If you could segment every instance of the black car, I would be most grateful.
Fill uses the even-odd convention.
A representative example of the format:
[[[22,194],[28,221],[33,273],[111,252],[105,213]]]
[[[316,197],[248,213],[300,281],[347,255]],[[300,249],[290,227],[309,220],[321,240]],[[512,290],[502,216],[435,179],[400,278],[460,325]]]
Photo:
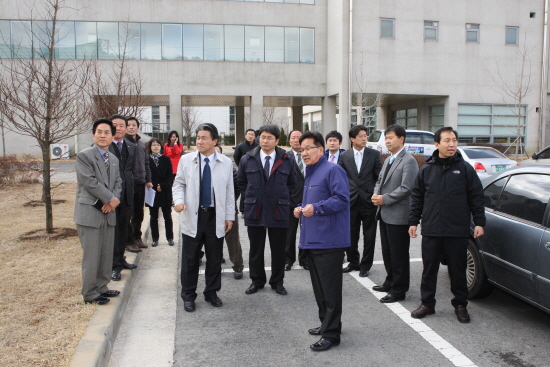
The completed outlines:
[[[538,165],[513,168],[494,175],[483,181],[485,197],[485,212],[487,219],[485,235],[475,240],[471,238],[468,250],[468,262],[467,275],[470,298],[480,298],[489,295],[495,286],[530,303],[546,312],[550,313],[550,210],[549,206],[550,192],[550,165]]]

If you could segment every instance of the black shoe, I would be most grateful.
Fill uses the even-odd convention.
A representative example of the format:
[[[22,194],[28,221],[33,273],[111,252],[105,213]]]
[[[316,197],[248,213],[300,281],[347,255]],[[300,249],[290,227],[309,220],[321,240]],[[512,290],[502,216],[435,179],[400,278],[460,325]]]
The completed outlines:
[[[287,295],[287,292],[284,286],[283,285],[280,285],[276,286],[272,286],[272,289],[276,291],[277,294],[282,295]]]
[[[344,268],[343,268],[342,272],[344,273],[348,273],[352,271],[358,271],[359,269],[360,268],[352,265],[349,265]]]
[[[469,323],[470,321],[470,317],[466,307],[461,305],[460,305],[455,308],[455,313],[457,317],[457,320],[462,323]]]
[[[244,292],[247,294],[253,294],[257,292],[258,290],[263,288],[263,286],[258,286],[254,284],[253,284]]]
[[[360,270],[359,276],[362,277],[367,277],[369,275],[369,271],[367,270]]]
[[[121,279],[121,277],[120,270],[113,270],[112,272],[111,279],[114,281],[120,281]]]
[[[216,307],[220,307],[224,304],[223,303],[220,298],[216,295],[212,295],[214,296],[208,296],[210,297],[205,296],[205,300],[206,302],[210,302],[212,306]]]
[[[221,262],[222,264],[226,263],[225,257],[224,259],[222,256]]]
[[[195,311],[195,303],[192,299],[192,301],[184,301],[184,310],[188,312],[192,312]]]
[[[90,301],[85,301],[86,304],[92,304],[103,305],[109,302],[111,300],[101,295],[97,297]]]
[[[383,303],[393,303],[404,300],[406,296],[402,295],[389,294],[391,293],[388,294],[380,299],[380,302]]]
[[[153,247],[157,247],[158,245],[158,241],[152,241],[154,242],[150,245]]]
[[[285,271],[290,271],[292,268],[292,264],[286,264],[285,267]]]
[[[307,263],[303,263],[305,264],[302,264],[303,269],[308,270],[309,270],[309,267]]]
[[[389,292],[391,288],[383,285],[377,285],[372,287],[373,290],[379,292]]]
[[[311,335],[321,335],[321,326],[320,326],[316,328],[309,329],[308,332]]]
[[[242,279],[243,277],[243,272],[241,271],[234,271],[234,278],[237,279]]]
[[[101,296],[106,297],[115,297],[119,295],[120,295],[120,291],[116,290],[109,290],[101,294]]]
[[[168,239],[168,242],[169,246],[174,246],[174,242],[173,239]]]
[[[124,261],[122,264],[122,267],[125,269],[133,269],[137,268],[137,265],[128,263],[129,262]]]
[[[310,348],[314,351],[325,351],[330,349],[331,347],[336,346],[340,344],[340,341],[330,341],[326,339],[322,338],[320,340],[310,346]]]

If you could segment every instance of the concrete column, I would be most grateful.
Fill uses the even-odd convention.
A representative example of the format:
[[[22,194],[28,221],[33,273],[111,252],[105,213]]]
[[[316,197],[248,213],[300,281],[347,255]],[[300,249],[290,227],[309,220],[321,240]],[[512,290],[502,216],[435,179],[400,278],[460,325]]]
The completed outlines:
[[[444,108],[444,122],[445,126],[452,126],[456,131],[458,124],[457,126],[458,114],[458,103],[455,96],[449,95],[445,103]]]
[[[417,129],[420,130],[429,130],[429,112],[427,104],[425,99],[421,99],[417,101]]]
[[[389,108],[389,106],[384,106],[380,107],[376,107],[376,128],[379,129],[384,129],[388,126],[387,121],[387,111]]]
[[[292,130],[298,129],[299,130],[303,130],[303,107],[301,106],[293,106],[292,109]]]
[[[176,130],[180,136],[183,136],[182,119],[182,112],[181,95],[169,95],[170,111],[170,130]]]
[[[244,141],[245,129],[245,115],[244,106],[235,106],[235,145],[236,145]]]
[[[322,127],[323,131],[322,132],[325,137],[331,130],[336,130],[336,96],[324,96],[322,103]],[[343,135],[348,131],[340,131]]]
[[[263,95],[259,94],[255,94],[251,96],[250,116],[251,122],[251,128],[256,130],[264,124],[263,117]]]

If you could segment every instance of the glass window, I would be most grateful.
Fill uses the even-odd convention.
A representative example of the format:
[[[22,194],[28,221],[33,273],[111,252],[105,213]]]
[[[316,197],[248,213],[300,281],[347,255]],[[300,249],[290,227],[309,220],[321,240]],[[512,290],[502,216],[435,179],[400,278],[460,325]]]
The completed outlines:
[[[141,26],[140,38],[141,40],[141,60],[161,60],[161,32],[162,32],[160,23],[142,23]]]
[[[505,105],[501,106],[493,106],[493,114],[497,115],[516,115],[518,114],[518,106],[512,105],[506,106],[508,105]],[[521,114],[525,114],[525,108],[526,107],[522,106],[519,109],[519,113]]]
[[[459,115],[458,118],[458,124],[461,125],[490,125],[491,123],[491,116],[477,116]]]
[[[466,42],[471,43],[479,43],[479,24],[475,24],[467,23],[466,26]]]
[[[314,63],[314,29],[308,28],[300,28],[300,63]]]
[[[424,21],[424,40],[437,41],[438,39],[438,22],[436,21]]]
[[[118,23],[110,22],[97,22],[98,48],[98,59],[117,59],[119,55],[119,37],[118,30],[119,32],[119,27]]]
[[[475,135],[490,134],[491,132],[491,127],[489,126],[460,126],[459,125],[458,130],[459,135],[465,134],[468,135]]]
[[[381,18],[381,33],[380,37],[383,38],[394,38],[394,19]]]
[[[498,180],[486,187],[484,191],[484,195],[485,207],[491,209],[495,209],[497,205],[503,187],[506,182],[507,177]]]
[[[75,22],[76,44],[76,59],[93,58],[97,58],[97,31],[96,22]]]
[[[204,60],[217,61],[224,61],[224,52],[223,29],[223,25],[204,25]]]
[[[10,49],[11,38],[10,21],[4,20],[0,20],[0,58],[11,58],[11,47]]]
[[[425,144],[434,144],[434,135],[430,134],[422,133],[422,143]]]
[[[518,27],[506,27],[506,37],[505,41],[506,45],[517,45],[518,43]]]
[[[549,159],[550,157],[550,148],[546,148],[538,154],[538,158],[543,159]]]
[[[480,149],[468,148],[464,147],[464,151],[469,158],[476,159],[507,159],[507,157],[498,151],[494,149]]]
[[[245,61],[260,62],[264,62],[264,27],[256,26],[245,26],[245,44],[246,50],[245,57]]]
[[[182,24],[162,24],[162,60],[183,60],[182,43]]]
[[[491,106],[483,105],[463,105],[459,104],[458,107],[458,113],[461,114],[491,114]]]
[[[291,3],[298,4],[299,2],[299,0],[284,0],[285,3]]]
[[[409,144],[422,144],[421,134],[408,132],[406,136],[406,143]]]
[[[75,59],[76,55],[76,42],[75,35],[74,22],[57,22],[58,30],[56,36],[55,54],[55,58],[60,59]]]
[[[203,60],[203,24],[183,24],[183,38],[184,56],[184,60]]]
[[[225,49],[225,61],[244,61],[244,49],[245,43],[244,26],[224,25]]]
[[[295,62],[295,63],[299,62],[299,28],[285,27],[285,62]]]
[[[542,224],[543,218],[550,195],[550,176],[541,174],[522,174],[511,176],[502,193],[498,203],[497,210],[524,220],[530,221],[538,224]]]
[[[315,1],[313,0],[300,0],[300,4],[315,4]]]
[[[41,58],[45,59],[49,57],[49,51],[52,34],[53,30],[52,27],[53,23],[50,21],[33,21],[32,25],[34,56],[36,58]]]
[[[119,36],[120,52],[121,58],[137,60],[141,59],[141,30],[140,23],[119,23]]]
[[[285,62],[285,29],[282,27],[265,27],[265,62]]]
[[[378,130],[376,130],[372,132],[368,138],[368,141],[371,142],[377,142],[381,139],[380,138],[382,132]]]
[[[32,57],[32,52],[31,21],[12,21],[11,24],[12,45],[13,55],[14,58],[18,58],[27,59]]]

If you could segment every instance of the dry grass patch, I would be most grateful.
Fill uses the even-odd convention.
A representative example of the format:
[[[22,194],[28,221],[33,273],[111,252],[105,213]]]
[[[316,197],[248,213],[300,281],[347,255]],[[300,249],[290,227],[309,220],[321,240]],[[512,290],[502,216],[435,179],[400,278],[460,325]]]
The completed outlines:
[[[53,237],[44,235],[45,219],[44,207],[22,207],[25,202],[40,200],[42,187],[38,184],[0,188],[0,206],[4,220],[0,238],[1,260],[0,285],[0,366],[67,366],[74,351],[95,309],[95,305],[84,305],[81,295],[81,265],[82,251],[77,237],[73,236],[75,226],[72,220],[75,197],[76,183],[62,185],[56,189],[54,195],[56,199],[66,201],[53,206],[54,224],[59,229]]]

